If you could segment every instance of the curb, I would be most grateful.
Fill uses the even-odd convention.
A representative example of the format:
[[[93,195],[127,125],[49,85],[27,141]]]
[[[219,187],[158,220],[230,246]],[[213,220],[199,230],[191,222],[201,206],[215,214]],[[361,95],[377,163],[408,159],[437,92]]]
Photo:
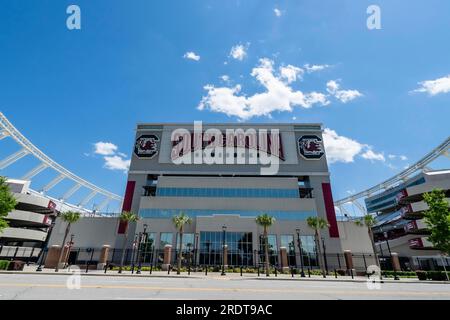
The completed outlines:
[[[368,279],[345,279],[325,278],[327,279],[319,278],[287,278],[268,277],[270,278],[262,277],[242,277],[222,278],[229,280],[248,280],[271,281],[299,281],[297,282],[306,281],[329,282],[365,283],[366,283]],[[116,273],[112,274],[96,273],[83,273],[82,271],[81,276],[96,277],[121,277],[144,278],[160,278],[183,279],[208,279],[208,276],[189,275],[191,276],[183,275],[155,275],[143,274],[139,275],[135,274],[120,274]],[[72,274],[69,272],[52,273],[48,272],[34,272],[12,271],[0,271],[0,275],[41,275],[68,276]],[[380,283],[386,283],[419,284],[450,284],[450,281],[423,281],[415,280],[405,281],[389,279],[383,279]]]

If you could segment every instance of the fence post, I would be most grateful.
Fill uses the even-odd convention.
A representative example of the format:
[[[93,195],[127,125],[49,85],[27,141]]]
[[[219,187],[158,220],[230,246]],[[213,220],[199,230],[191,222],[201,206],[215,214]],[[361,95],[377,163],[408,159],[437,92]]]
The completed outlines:
[[[338,252],[337,255],[339,269],[342,269],[340,259],[340,255]]]
[[[32,258],[34,253],[35,247],[33,247],[31,251],[30,255],[27,261],[27,266],[29,266],[31,259]]]
[[[258,264],[257,268],[258,272],[258,278],[260,275],[260,267]]]
[[[367,270],[367,266],[366,259],[364,253],[363,254],[363,260],[365,268],[366,272]]]
[[[274,266],[275,273],[275,277],[277,277],[277,266]]]
[[[240,275],[242,278],[243,274],[243,268],[241,264],[240,269]]]
[[[310,268],[308,266],[308,276],[310,279],[311,275]]]
[[[353,269],[350,269],[351,277],[353,280],[354,278]]]
[[[336,280],[337,278],[337,272],[335,268],[334,271]]]
[[[92,264],[93,257],[95,249],[92,249],[91,247],[90,252],[91,250],[91,254],[90,259],[88,264],[87,262],[86,269],[86,273],[88,273],[89,266]]]
[[[209,275],[208,274],[208,265],[206,265],[205,268],[205,276]]]

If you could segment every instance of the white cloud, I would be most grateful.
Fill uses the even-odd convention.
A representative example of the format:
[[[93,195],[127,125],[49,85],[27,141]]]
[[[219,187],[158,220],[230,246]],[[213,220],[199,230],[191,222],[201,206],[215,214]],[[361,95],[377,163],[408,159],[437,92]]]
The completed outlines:
[[[298,67],[291,65],[287,65],[289,66],[284,66],[280,67],[280,74],[282,78],[283,78],[289,83],[293,82],[297,80],[297,77],[301,77],[303,75],[304,71],[304,70]]]
[[[391,160],[400,159],[398,160],[404,161],[408,160],[407,156],[403,155],[399,155],[389,154],[388,157]]]
[[[321,71],[331,66],[324,64],[326,65],[315,65],[305,64],[304,67],[308,73],[311,73]]]
[[[221,78],[221,80],[227,83],[230,81],[230,77],[227,75],[223,75],[219,78]]]
[[[98,142],[94,144],[95,149],[94,154],[102,155],[105,162],[104,167],[110,170],[116,170],[127,171],[129,167],[131,160],[127,160],[127,155],[121,152],[118,152],[118,146],[112,143],[108,142]]]
[[[362,96],[362,94],[357,90],[340,90],[340,86],[338,82],[334,80],[332,80],[327,83],[327,90],[329,94],[330,94],[343,103],[346,103],[355,99]]]
[[[98,142],[94,144],[95,149],[94,152],[95,154],[104,155],[106,156],[115,154],[115,153],[118,149],[118,148],[115,144],[108,142]]]
[[[328,105],[329,102],[325,94],[313,91],[306,94],[299,90],[295,90],[288,85],[300,72],[293,66],[284,67],[284,73],[276,74],[273,66],[274,62],[267,58],[262,58],[256,67],[252,70],[251,75],[267,90],[250,96],[240,95],[241,86],[237,85],[231,88],[225,87],[215,87],[212,85],[207,85],[203,88],[207,91],[207,95],[203,97],[198,107],[199,110],[210,109],[211,111],[224,113],[230,116],[236,116],[243,120],[256,116],[268,116],[275,111],[286,111],[291,112],[296,105],[305,108],[310,108],[317,104],[322,105]]]
[[[194,60],[195,61],[199,61],[201,57],[195,53],[191,51],[192,52],[186,52],[183,57],[186,59]]]
[[[354,161],[355,156],[356,156],[362,152],[364,145],[356,141],[349,138],[343,136],[339,136],[336,131],[326,128],[323,133],[324,145],[326,150],[327,158],[330,163],[340,162],[349,163]]]
[[[115,156],[108,156],[104,157],[105,163],[105,168],[106,168],[110,170],[117,170],[124,171],[126,172],[129,168],[131,161],[132,160],[127,160],[117,155],[113,155]]]
[[[326,151],[328,161],[330,164],[338,162],[349,163],[354,162],[356,156],[360,156],[367,160],[384,162],[385,160],[383,154],[374,152],[371,146],[359,142],[350,138],[343,136],[338,135],[336,131],[326,128],[323,134],[324,144]]]
[[[450,92],[450,75],[447,76],[433,80],[429,80],[417,83],[421,86],[419,88],[414,90],[413,92],[418,92],[422,93],[425,92],[432,96],[442,93],[446,93]]]
[[[281,17],[282,15],[282,11],[280,9],[276,8],[274,9],[274,13],[277,17]]]
[[[365,159],[369,160],[380,161],[385,162],[385,158],[383,154],[374,152],[373,150],[369,148],[363,153],[360,155]]]
[[[230,52],[230,56],[234,59],[241,61],[247,56],[247,53],[248,45],[246,46],[240,44],[232,47]]]

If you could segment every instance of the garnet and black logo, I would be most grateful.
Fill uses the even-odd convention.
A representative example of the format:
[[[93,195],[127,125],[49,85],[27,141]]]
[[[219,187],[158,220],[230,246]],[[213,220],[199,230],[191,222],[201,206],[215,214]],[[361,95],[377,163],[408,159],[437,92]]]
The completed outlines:
[[[134,151],[137,156],[141,158],[152,158],[156,155],[158,154],[158,143],[160,140],[158,136],[151,134],[153,135],[143,135],[141,136],[136,140],[135,149]]]
[[[322,139],[315,135],[307,135],[300,137],[298,141],[299,152],[304,158],[309,159],[320,159],[324,154],[324,148],[323,144]]]

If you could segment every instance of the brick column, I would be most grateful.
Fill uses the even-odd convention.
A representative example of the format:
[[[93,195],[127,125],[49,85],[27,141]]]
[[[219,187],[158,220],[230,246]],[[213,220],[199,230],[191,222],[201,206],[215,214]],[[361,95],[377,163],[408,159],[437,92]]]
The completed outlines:
[[[101,251],[99,260],[97,265],[97,269],[99,270],[103,270],[107,264],[108,260],[109,253],[110,247],[109,245],[104,245]]]
[[[344,252],[344,256],[346,264],[347,273],[350,274],[352,269],[354,276],[355,274],[355,272],[354,267],[352,254],[350,250],[345,250]]]
[[[163,260],[162,269],[163,270],[167,271],[171,263],[172,245],[167,244],[164,248],[164,256]]]
[[[287,248],[285,247],[280,247],[280,253],[281,269],[284,271],[289,270],[288,258],[287,253]]]
[[[401,269],[400,262],[398,257],[398,253],[392,252],[392,258],[391,256],[392,262],[393,270],[397,271],[401,271]]]
[[[46,259],[44,264],[44,268],[56,268],[57,263],[59,258],[60,252],[61,250],[59,245],[54,245],[50,247],[46,256]]]

